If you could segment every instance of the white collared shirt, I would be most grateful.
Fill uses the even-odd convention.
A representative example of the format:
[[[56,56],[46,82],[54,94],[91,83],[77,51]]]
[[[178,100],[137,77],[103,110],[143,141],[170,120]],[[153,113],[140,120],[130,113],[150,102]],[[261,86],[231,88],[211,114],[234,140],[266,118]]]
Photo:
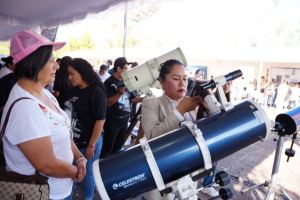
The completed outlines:
[[[189,112],[184,113],[184,115],[181,115],[179,111],[176,108],[178,104],[179,103],[171,99],[166,95],[170,102],[171,102],[174,109],[173,111],[176,116],[177,116],[180,121],[184,121],[184,120],[193,122],[194,121],[192,117]]]

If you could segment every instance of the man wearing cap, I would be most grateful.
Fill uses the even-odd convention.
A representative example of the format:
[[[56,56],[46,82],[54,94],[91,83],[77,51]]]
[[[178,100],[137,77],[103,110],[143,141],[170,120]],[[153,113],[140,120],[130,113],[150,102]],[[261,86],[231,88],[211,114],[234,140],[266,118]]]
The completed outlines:
[[[144,98],[138,97],[133,93],[131,93],[124,87],[117,87],[123,83],[121,73],[128,71],[128,65],[133,63],[128,63],[125,57],[120,57],[115,60],[114,65],[114,74],[107,79],[104,83],[107,91],[107,106],[106,121],[104,125],[104,139],[102,148],[100,158],[103,158],[120,150],[124,144],[127,131],[127,124],[130,116],[131,108],[130,103],[137,103],[141,102]]]

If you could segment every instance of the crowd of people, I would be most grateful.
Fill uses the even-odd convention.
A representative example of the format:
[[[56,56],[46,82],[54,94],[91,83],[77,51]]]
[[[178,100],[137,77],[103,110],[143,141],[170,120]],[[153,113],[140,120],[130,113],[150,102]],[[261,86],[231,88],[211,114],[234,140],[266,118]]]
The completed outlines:
[[[186,73],[185,67],[179,60],[169,60],[161,64],[159,71],[159,81],[164,91],[162,96],[147,99],[137,96],[135,92],[129,92],[122,84],[122,78],[121,74],[131,68],[137,67],[139,63],[130,63],[123,57],[118,58],[113,62],[109,60],[100,66],[99,71],[95,71],[89,62],[81,58],[72,58],[68,56],[55,60],[55,51],[63,47],[66,43],[52,42],[33,31],[18,31],[11,42],[10,56],[1,60],[6,64],[0,71],[0,99],[1,129],[6,118],[10,117],[3,137],[3,149],[8,171],[13,171],[25,175],[33,175],[36,170],[49,177],[50,193],[50,199],[71,199],[76,183],[84,180],[84,186],[85,200],[93,199],[95,182],[92,170],[92,164],[98,158],[104,159],[113,154],[122,150],[126,139],[128,124],[136,113],[136,104],[143,101],[142,114],[142,127],[147,139],[152,139],[178,128],[181,121],[193,121],[209,115],[209,110],[203,99],[199,96],[189,95],[193,87],[198,81],[205,81],[202,70],[196,70],[194,78],[189,78]],[[235,84],[228,82],[223,87],[228,103],[233,99],[241,100],[243,91],[247,91],[247,98],[254,98],[264,106],[268,105],[275,108],[291,108],[299,105],[300,83],[292,86],[285,81],[277,87],[275,83],[267,83],[263,76],[259,86],[256,80],[246,85],[244,78]],[[174,195],[160,196],[158,190],[154,190],[142,196],[146,200],[174,199]],[[211,186],[201,191],[212,197],[218,196],[218,192]],[[214,175],[204,177],[203,185],[210,185],[214,179]],[[219,97],[210,90],[209,93],[213,96]],[[235,96],[231,95],[234,88],[236,89]],[[217,163],[214,163],[214,174],[216,170]],[[203,109],[207,111],[207,115],[202,114]],[[9,113],[10,106],[14,106]]]
[[[123,57],[116,59],[113,68],[113,75],[108,74],[109,66],[113,62],[109,59],[107,65],[101,65],[99,72],[95,72],[93,68],[86,60],[79,58],[72,58],[68,56],[55,60],[55,51],[63,47],[66,43],[51,42],[46,38],[34,32],[25,30],[17,32],[11,42],[10,56],[1,60],[6,64],[0,71],[1,79],[0,91],[1,101],[1,129],[6,118],[9,119],[3,137],[3,149],[7,171],[12,171],[25,175],[33,175],[37,171],[49,177],[50,199],[72,199],[75,183],[84,181],[85,200],[93,199],[95,182],[92,171],[92,164],[97,159],[106,157],[121,150],[125,141],[127,126],[131,113],[131,104],[141,102],[144,98],[138,97],[133,93],[128,92],[124,87],[119,88],[113,87],[122,81],[121,73],[127,71],[130,65],[137,66],[138,64],[130,63]]]
[[[294,83],[290,83],[284,79],[282,83],[278,84],[271,82],[267,82],[266,78],[262,75],[259,86],[256,79],[252,82],[246,83],[244,77],[241,77],[240,79],[233,81],[234,83],[231,88],[231,93],[233,94],[235,101],[240,101],[243,97],[245,98],[252,99],[256,101],[261,105],[266,108],[271,108],[283,110],[288,110],[300,106],[300,82]]]

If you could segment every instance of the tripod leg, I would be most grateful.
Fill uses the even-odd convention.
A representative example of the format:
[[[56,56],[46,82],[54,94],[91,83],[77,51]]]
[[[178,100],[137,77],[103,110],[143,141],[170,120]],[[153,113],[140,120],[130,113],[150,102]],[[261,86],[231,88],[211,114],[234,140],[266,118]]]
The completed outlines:
[[[270,200],[268,199],[273,200],[274,199],[274,195],[275,191],[273,188],[269,188],[268,192],[265,198],[265,200]]]
[[[131,134],[132,131],[134,127],[137,123],[139,121],[138,116],[139,115],[141,114],[141,107],[143,106],[140,106],[137,113],[136,113],[134,118],[132,122],[127,130],[126,139],[127,141],[127,139]]]
[[[143,130],[141,120],[140,122],[139,129],[137,138],[136,139],[136,144],[135,142],[136,145],[139,144],[139,140],[144,137],[144,131]]]
[[[244,193],[250,190],[255,189],[260,187],[265,186],[266,183],[261,183],[263,184],[256,185],[245,189],[240,192]]]
[[[286,193],[284,189],[281,189],[282,193],[290,200],[292,200],[292,198]]]
[[[283,147],[284,137],[285,136],[279,136],[279,140],[277,142],[277,147],[274,161],[272,173],[270,184],[270,186],[266,197],[265,200],[272,200],[274,199],[276,183],[279,169],[281,156]]]

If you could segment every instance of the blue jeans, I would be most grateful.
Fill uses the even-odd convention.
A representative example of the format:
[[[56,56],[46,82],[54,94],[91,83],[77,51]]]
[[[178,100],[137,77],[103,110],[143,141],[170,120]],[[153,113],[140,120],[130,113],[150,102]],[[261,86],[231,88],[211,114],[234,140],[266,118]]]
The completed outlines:
[[[267,106],[268,104],[268,100],[269,96],[265,96],[263,99],[263,106]]]
[[[85,200],[92,200],[94,195],[94,191],[95,179],[94,181],[92,166],[94,161],[99,159],[100,154],[102,146],[102,134],[101,134],[95,146],[96,148],[96,153],[94,153],[94,158],[92,159],[88,159],[86,166],[86,175],[83,181],[84,181],[84,188],[85,196]],[[73,185],[72,192],[70,196],[65,199],[67,200],[71,200],[72,198],[73,192],[75,188],[76,182],[74,182]],[[79,150],[85,157],[86,152],[86,148],[84,148]],[[74,163],[72,164],[76,166],[76,162],[72,162]]]
[[[247,93],[247,99],[251,99],[251,93]]]
[[[213,183],[215,174],[216,173],[217,163],[216,161],[215,166],[211,167],[213,168],[213,175],[211,176],[206,176],[203,181],[203,186],[205,186],[209,184]]]
[[[272,93],[271,98],[271,107],[277,108],[276,107],[275,103],[277,96],[277,91],[276,91]]]
[[[242,97],[242,89],[237,89],[236,94],[237,101],[241,101]]]

